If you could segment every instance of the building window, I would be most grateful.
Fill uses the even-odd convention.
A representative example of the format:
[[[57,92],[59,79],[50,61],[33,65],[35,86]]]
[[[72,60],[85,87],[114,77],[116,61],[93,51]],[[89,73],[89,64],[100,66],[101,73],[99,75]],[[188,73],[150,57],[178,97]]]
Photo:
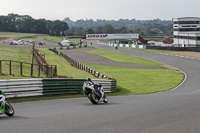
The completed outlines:
[[[178,24],[199,24],[199,21],[180,21],[176,21],[176,24],[178,22]]]
[[[190,36],[174,36],[175,39],[185,39],[196,40],[200,40],[200,37]]]

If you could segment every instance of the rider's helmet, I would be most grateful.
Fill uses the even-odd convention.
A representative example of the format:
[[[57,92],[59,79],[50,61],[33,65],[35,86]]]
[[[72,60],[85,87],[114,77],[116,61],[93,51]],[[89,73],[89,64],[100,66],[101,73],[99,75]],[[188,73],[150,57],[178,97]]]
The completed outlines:
[[[89,78],[87,78],[86,81],[91,81],[91,79]]]

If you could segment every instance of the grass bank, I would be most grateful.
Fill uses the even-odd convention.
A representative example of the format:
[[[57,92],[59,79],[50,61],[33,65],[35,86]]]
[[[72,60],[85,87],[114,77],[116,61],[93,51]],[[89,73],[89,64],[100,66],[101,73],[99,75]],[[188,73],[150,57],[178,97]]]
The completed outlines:
[[[11,47],[0,45],[0,60],[9,60],[22,62],[31,63],[30,57],[27,54],[28,50],[19,48]],[[2,61],[2,73],[4,73],[0,75],[0,79],[17,79],[34,78],[30,76],[31,74],[30,75],[31,69],[31,67],[32,66],[23,64],[23,76],[21,76],[20,71],[20,65],[21,64],[12,62],[12,75],[9,75],[9,69],[10,71],[9,62]],[[41,75],[42,77],[42,74]]]
[[[184,78],[184,74],[181,72],[176,70],[168,69],[141,69],[123,68],[106,66],[87,64],[86,65],[93,69],[98,71],[110,77],[116,78],[117,80],[117,86],[119,89],[119,91],[115,93],[109,94],[112,95],[124,95],[143,94],[151,93],[169,90],[175,87],[182,82]]]
[[[44,54],[45,52],[45,58],[48,63],[53,65],[57,65],[58,75],[70,77],[75,78],[86,78],[90,77],[91,78],[95,78],[92,75],[84,71],[78,69],[74,67],[72,67],[70,63],[62,57],[57,55],[50,51],[46,48],[40,48],[39,50],[43,52]]]

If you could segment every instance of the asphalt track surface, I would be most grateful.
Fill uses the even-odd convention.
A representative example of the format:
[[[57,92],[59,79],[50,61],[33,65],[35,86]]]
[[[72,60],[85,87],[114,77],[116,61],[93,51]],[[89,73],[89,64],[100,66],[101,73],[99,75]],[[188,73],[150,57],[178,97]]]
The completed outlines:
[[[200,61],[195,59],[190,59],[173,56],[141,51],[132,50],[125,48],[119,48],[117,51],[146,58],[171,65],[178,68],[187,74],[187,79],[182,85],[175,89],[170,91],[156,93],[143,95],[119,96],[108,97],[109,103],[107,104],[92,105],[86,97],[82,98],[63,99],[55,100],[48,100],[28,102],[18,103],[13,103],[15,110],[15,116],[11,117],[4,115],[0,115],[0,132],[3,133],[199,133],[200,131]],[[108,47],[100,45],[95,45],[95,47],[99,47],[114,50],[114,47]]]

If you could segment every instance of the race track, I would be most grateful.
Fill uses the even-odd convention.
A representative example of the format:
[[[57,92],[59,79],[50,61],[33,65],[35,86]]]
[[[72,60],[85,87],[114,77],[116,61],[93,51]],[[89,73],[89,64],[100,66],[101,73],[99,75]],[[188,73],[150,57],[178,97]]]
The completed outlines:
[[[5,115],[0,115],[0,125],[1,133],[199,133],[200,131],[200,65],[200,61],[196,59],[191,59],[148,52],[132,50],[125,48],[119,48],[117,51],[146,58],[173,66],[183,71],[187,74],[187,79],[181,86],[173,90],[164,92],[142,95],[122,96],[108,97],[109,103],[107,104],[92,105],[86,97],[82,98],[35,101],[31,102],[15,103],[11,104],[14,106],[16,112],[14,117],[8,117]],[[116,48],[99,45],[92,45],[94,46],[114,50]]]

